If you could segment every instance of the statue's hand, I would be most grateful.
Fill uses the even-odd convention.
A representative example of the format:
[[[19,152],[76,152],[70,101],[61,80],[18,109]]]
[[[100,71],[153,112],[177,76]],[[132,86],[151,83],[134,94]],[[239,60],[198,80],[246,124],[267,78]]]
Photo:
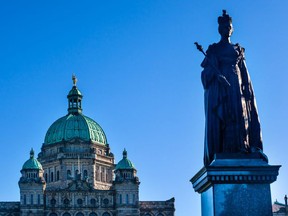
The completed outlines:
[[[220,74],[218,76],[218,81],[223,85],[226,87],[230,87],[231,85],[224,75]]]

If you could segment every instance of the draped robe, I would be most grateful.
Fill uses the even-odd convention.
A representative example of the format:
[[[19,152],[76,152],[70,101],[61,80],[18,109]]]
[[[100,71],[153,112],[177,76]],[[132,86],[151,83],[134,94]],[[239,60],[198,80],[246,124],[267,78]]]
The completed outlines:
[[[237,44],[236,45],[230,44],[231,48],[228,53],[222,48],[220,43],[209,45],[206,56],[201,65],[204,68],[201,74],[201,78],[204,89],[205,125],[204,158],[204,165],[207,166],[213,161],[215,153],[248,153],[263,149],[260,125],[257,108],[252,85],[245,61],[244,53],[244,49]],[[228,87],[226,80],[230,84]]]

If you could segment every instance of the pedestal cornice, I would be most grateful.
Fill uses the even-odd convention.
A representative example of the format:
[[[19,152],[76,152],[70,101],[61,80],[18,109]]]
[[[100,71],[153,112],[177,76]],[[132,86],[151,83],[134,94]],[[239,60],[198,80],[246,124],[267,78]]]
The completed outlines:
[[[226,158],[221,155],[216,156],[212,163],[208,166],[201,169],[191,180],[193,187],[196,192],[201,193],[205,191],[213,185],[216,184],[270,184],[275,181],[277,178],[280,165],[270,165],[265,161],[259,158],[255,158],[257,159],[247,157],[245,158]]]

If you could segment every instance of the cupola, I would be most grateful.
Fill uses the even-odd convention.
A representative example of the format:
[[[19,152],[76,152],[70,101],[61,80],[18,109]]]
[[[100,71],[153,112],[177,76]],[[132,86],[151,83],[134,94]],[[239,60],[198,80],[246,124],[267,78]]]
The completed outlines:
[[[33,147],[30,152],[30,158],[23,164],[22,169],[21,171],[28,170],[42,170],[42,166],[38,160],[34,158],[34,152]]]
[[[72,78],[73,82],[73,86],[68,95],[67,94],[68,102],[68,113],[71,114],[77,114],[82,113],[82,103],[81,105],[82,99],[83,97],[81,93],[78,89],[76,85],[77,83],[77,79],[75,75],[73,75]]]
[[[133,164],[127,157],[127,152],[125,148],[123,151],[123,159],[119,161],[117,165],[116,166],[115,170],[124,169],[132,169],[136,170]]]
[[[75,139],[79,139],[83,141],[90,142],[95,142],[99,144],[108,145],[106,136],[102,128],[97,122],[90,118],[82,114],[82,99],[83,97],[80,91],[76,86],[77,80],[76,76],[74,75],[72,76],[73,84],[72,88],[69,92],[67,96],[68,100],[68,114],[60,118],[53,123],[49,128],[45,136],[44,145],[53,144],[64,141],[69,141]]]
[[[135,168],[132,162],[128,159],[127,154],[126,148],[125,150],[124,148],[123,154],[123,158],[117,164],[114,171],[116,175],[115,181],[117,182],[121,181],[130,180],[137,182],[139,181],[138,178],[139,177],[136,177],[137,170]]]

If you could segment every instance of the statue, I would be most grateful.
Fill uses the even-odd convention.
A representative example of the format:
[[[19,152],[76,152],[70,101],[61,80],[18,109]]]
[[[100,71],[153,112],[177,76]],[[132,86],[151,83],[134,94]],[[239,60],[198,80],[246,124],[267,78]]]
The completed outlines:
[[[267,160],[267,158],[263,153],[261,131],[257,108],[253,89],[245,61],[244,48],[237,44],[231,43],[230,38],[233,32],[232,19],[223,9],[223,15],[218,18],[218,30],[221,37],[220,41],[209,46],[208,51],[204,53],[202,47],[196,43],[197,48],[206,56],[201,65],[204,68],[201,75],[201,78],[204,89],[205,111],[205,131],[204,154],[204,165],[207,166],[213,161],[215,154],[224,153],[229,155],[242,154],[248,154],[258,152]]]

